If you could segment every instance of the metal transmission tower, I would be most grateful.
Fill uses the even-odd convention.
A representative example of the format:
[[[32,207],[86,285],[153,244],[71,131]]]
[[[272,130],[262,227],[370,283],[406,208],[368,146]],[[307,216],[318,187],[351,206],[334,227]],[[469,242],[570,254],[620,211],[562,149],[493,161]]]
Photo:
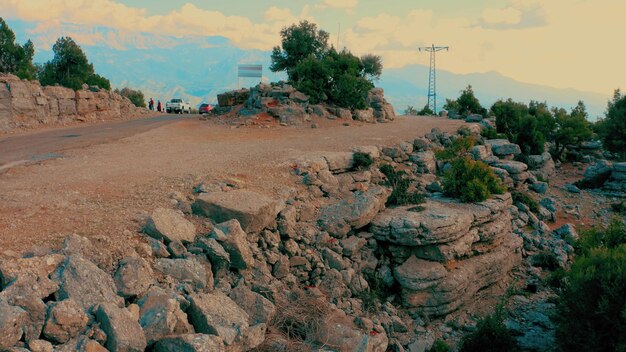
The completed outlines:
[[[429,47],[422,47],[418,48],[419,52],[423,51],[430,52],[430,58],[429,79],[428,102],[428,107],[432,110],[434,114],[437,114],[436,85],[436,52],[444,50],[448,51],[450,47],[446,46],[434,46],[434,44]]]

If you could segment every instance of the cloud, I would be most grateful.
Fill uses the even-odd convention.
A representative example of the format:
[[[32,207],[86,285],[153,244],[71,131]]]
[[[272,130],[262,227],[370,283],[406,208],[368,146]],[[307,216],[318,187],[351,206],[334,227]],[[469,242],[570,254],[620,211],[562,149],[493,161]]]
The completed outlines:
[[[295,17],[291,10],[287,8],[280,8],[273,6],[266,10],[264,14],[264,19],[271,22],[283,20]]]
[[[212,37],[226,38],[229,44],[245,49],[269,50],[280,41],[279,33],[282,28],[304,19],[317,22],[310,14],[311,8],[335,8],[352,11],[353,16],[346,16],[341,25],[340,45],[359,55],[370,53],[383,56],[385,67],[399,67],[410,64],[428,64],[427,54],[417,52],[418,46],[447,45],[452,49],[438,57],[438,67],[458,73],[483,72],[495,70],[521,81],[564,87],[608,92],[622,84],[626,73],[626,52],[617,42],[618,35],[626,32],[623,0],[510,0],[502,6],[487,7],[478,15],[436,13],[429,9],[420,8],[416,0],[412,11],[394,11],[393,2],[372,2],[376,16],[360,16],[358,1],[318,0],[316,5],[303,7],[301,12],[273,6],[261,13],[262,23],[243,16],[230,16],[218,11],[211,11],[189,3],[162,15],[151,15],[147,10],[118,3],[114,0],[0,0],[0,13],[4,17],[37,23],[35,27],[29,26],[29,36],[50,46],[60,34],[74,36],[81,44],[104,43],[114,48],[137,48],[177,44],[175,37],[185,40]],[[581,48],[590,44],[608,50],[602,55]],[[336,23],[325,23],[320,16],[319,28],[335,27]],[[336,35],[330,42],[337,43]]]
[[[522,13],[519,9],[509,8],[492,9],[492,8],[483,10],[483,15],[482,19],[484,23],[491,24],[505,24],[512,25],[520,23],[522,17]]]
[[[340,9],[349,10],[354,9],[358,4],[358,0],[323,0],[322,2],[316,5],[316,7],[321,9],[328,8]]]
[[[482,16],[475,25],[485,29],[504,30],[523,29],[528,28],[539,27],[547,25],[547,20],[541,3],[534,0],[512,0],[506,7],[500,8],[488,8],[483,11]]]
[[[246,49],[266,49],[277,43],[280,29],[301,19],[308,18],[309,7],[305,6],[301,14],[295,15],[288,10],[272,7],[265,12],[266,23],[254,23],[244,16],[228,16],[218,11],[211,11],[200,8],[190,2],[181,7],[164,15],[148,15],[147,9],[130,7],[111,0],[0,0],[0,12],[6,17],[11,17],[26,21],[38,22],[40,25],[30,33],[47,37],[54,35],[70,35],[83,38],[85,45],[98,40],[106,40],[110,42],[112,38],[102,38],[98,33],[81,30],[77,27],[74,31],[69,30],[67,24],[76,25],[88,28],[102,27],[113,28],[120,32],[139,32],[173,36],[222,36],[230,40],[234,45]]]
[[[418,47],[432,44],[450,46],[450,50],[437,57],[439,68],[458,73],[497,71],[520,81],[564,88],[572,87],[582,90],[610,93],[612,89],[624,84],[623,79],[626,75],[626,51],[616,45],[615,35],[626,32],[626,22],[620,18],[624,8],[622,0],[552,0],[548,2],[519,0],[509,2],[506,7],[487,9],[477,17],[457,16],[447,16],[427,10],[416,9],[403,15],[384,13],[362,18],[352,27],[342,31],[342,44],[358,55],[372,53],[383,56],[385,68],[396,68],[411,64],[428,65],[428,55],[416,52]],[[597,55],[596,51],[582,49],[585,44],[607,48],[606,55]]]

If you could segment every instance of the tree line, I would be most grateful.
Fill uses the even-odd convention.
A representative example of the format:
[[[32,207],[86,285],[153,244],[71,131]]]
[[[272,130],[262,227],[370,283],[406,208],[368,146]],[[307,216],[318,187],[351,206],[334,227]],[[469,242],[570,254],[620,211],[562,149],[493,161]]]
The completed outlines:
[[[76,90],[81,89],[83,85],[96,86],[103,89],[111,90],[111,84],[108,79],[96,73],[93,65],[79,45],[70,37],[60,37],[53,46],[54,59],[42,64],[33,64],[35,49],[31,39],[23,45],[15,43],[16,39],[15,35],[4,19],[0,17],[0,73],[6,73],[13,74],[22,79],[33,80],[39,80],[42,85],[58,85]],[[115,91],[130,99],[134,105],[145,107],[145,100],[141,91],[128,88]]]
[[[548,103],[531,100],[528,104],[510,99],[498,100],[488,109],[482,106],[477,98],[471,85],[464,89],[457,99],[447,99],[443,109],[448,110],[449,116],[463,118],[475,114],[485,117],[494,116],[496,128],[484,132],[486,138],[506,138],[519,145],[524,155],[534,155],[549,151],[553,158],[561,160],[568,157],[567,146],[579,147],[584,142],[596,139],[602,141],[604,148],[614,154],[617,159],[626,160],[626,98],[619,89],[615,90],[613,97],[608,103],[605,117],[595,122],[590,122],[584,101],[579,101],[576,106],[568,110],[557,107],[549,107]],[[550,150],[545,150],[546,141],[551,146]],[[410,107],[409,112],[416,112],[414,108]],[[420,116],[425,110],[417,112]]]

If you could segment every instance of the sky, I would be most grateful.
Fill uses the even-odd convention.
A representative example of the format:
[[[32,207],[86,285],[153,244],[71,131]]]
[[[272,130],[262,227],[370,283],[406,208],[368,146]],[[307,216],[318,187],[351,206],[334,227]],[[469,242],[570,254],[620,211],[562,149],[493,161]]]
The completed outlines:
[[[199,36],[222,37],[232,45],[245,49],[269,50],[280,42],[279,31],[284,27],[302,20],[312,21],[329,33],[331,43],[359,55],[370,53],[382,56],[384,66],[398,68],[413,64],[428,65],[428,54],[417,51],[419,47],[433,45],[450,46],[450,51],[437,54],[437,67],[456,73],[467,73],[495,71],[519,81],[540,84],[558,88],[570,88],[610,95],[615,88],[626,88],[626,46],[622,43],[626,28],[626,0],[610,0],[376,0],[230,0],[0,0],[0,15],[9,21],[29,23],[28,32],[17,37],[37,37],[36,45],[47,50],[60,35],[70,35],[81,44],[105,43],[113,48],[120,49],[168,43],[138,41],[133,34],[178,36],[182,38]],[[104,36],[97,28],[114,29]]]

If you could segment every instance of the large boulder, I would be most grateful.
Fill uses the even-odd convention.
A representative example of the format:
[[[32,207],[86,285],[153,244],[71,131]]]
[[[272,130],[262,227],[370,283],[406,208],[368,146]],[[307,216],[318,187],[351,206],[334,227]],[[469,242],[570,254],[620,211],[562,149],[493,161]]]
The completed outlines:
[[[228,268],[230,265],[230,255],[226,251],[222,245],[214,238],[208,237],[199,237],[196,244],[199,248],[203,249],[212,264],[212,266],[218,270],[222,268]]]
[[[310,120],[310,116],[306,113],[305,108],[300,105],[294,104],[290,104],[288,105],[282,105],[274,107],[269,108],[268,111],[269,114],[277,118],[281,124],[290,125],[301,125],[305,122]]]
[[[70,298],[88,312],[94,305],[105,302],[121,307],[125,304],[122,297],[116,296],[117,289],[113,279],[108,274],[86,259],[78,255],[70,255],[54,274],[54,278],[60,283],[60,288],[55,294],[56,301],[60,301]]]
[[[335,174],[345,172],[353,168],[354,163],[353,158],[353,153],[349,152],[331,152],[323,154],[323,158],[326,160],[328,170]]]
[[[148,294],[139,301],[140,309],[140,317],[139,322],[145,334],[149,346],[158,341],[168,336],[173,335],[193,333],[193,327],[189,324],[187,316],[182,310],[178,301],[174,298],[172,294],[160,289],[155,289],[148,292]]]
[[[616,163],[613,165],[613,169],[611,173],[611,180],[626,182],[626,162],[619,162],[621,163]]]
[[[65,259],[65,256],[57,254],[44,255],[46,256],[27,258],[21,258],[6,260],[0,260],[0,289],[3,289],[0,293],[0,299],[5,296],[5,298],[19,296],[32,296],[41,299],[46,298],[60,288],[58,283],[50,279],[50,275],[54,272]]]
[[[610,161],[604,160],[599,160],[594,164],[590,165],[585,169],[584,176],[585,180],[591,180],[600,177],[608,177],[613,169],[613,165]]]
[[[259,193],[242,189],[226,192],[218,192],[202,194],[198,196],[194,205],[195,209],[201,214],[208,217],[216,222],[224,222],[233,219],[237,219],[246,233],[258,232],[271,225],[274,221],[278,213],[276,203],[274,200],[267,196]]]
[[[532,174],[542,179],[547,180],[556,173],[556,166],[550,154],[551,153],[546,152],[540,155],[530,155],[528,158],[528,166]]]
[[[21,308],[9,305],[0,299],[0,350],[8,350],[16,344],[22,337],[23,333],[23,329],[22,327],[28,316],[27,312]]]
[[[521,150],[518,144],[511,143],[505,139],[494,139],[492,140],[486,140],[484,144],[491,146],[492,151],[494,155],[498,156],[515,155],[521,154]]]
[[[435,174],[436,170],[436,158],[434,152],[430,151],[424,151],[422,152],[418,152],[411,155],[409,159],[416,164],[421,167],[426,171],[431,174]]]
[[[433,201],[429,200],[423,205],[424,211],[411,211],[411,206],[399,207],[385,210],[376,216],[372,221],[371,230],[377,239],[405,246],[422,246],[426,245],[448,243],[467,235],[471,226],[474,222],[492,218],[492,211],[487,205],[479,203],[475,204],[463,204],[450,201]],[[510,197],[507,202],[510,206]]]
[[[261,295],[242,285],[240,285],[231,291],[229,297],[248,313],[249,317],[249,324],[252,326],[261,323],[269,323],[273,317],[276,311],[276,308],[273,303]]]
[[[217,291],[212,294],[194,294],[190,295],[190,300],[191,304],[188,312],[190,316],[190,320],[197,332],[214,335],[221,337],[226,345],[230,345],[243,343],[249,329],[249,315],[227,296]]]
[[[501,160],[493,165],[494,167],[506,170],[510,175],[518,174],[522,173],[528,169],[527,165],[521,162],[509,160]]]
[[[353,116],[354,120],[365,122],[375,122],[374,114],[374,110],[372,108],[368,108],[370,109],[356,110],[354,111]]]
[[[380,328],[370,331],[362,331],[351,324],[346,323],[347,317],[341,312],[331,312],[328,318],[321,322],[319,328],[313,332],[313,336],[316,341],[334,351],[367,352],[383,352],[387,351],[389,341],[384,329]]]
[[[233,219],[216,225],[211,232],[210,236],[217,240],[228,254],[230,259],[230,266],[237,269],[250,269],[254,264],[254,260],[246,234],[241,227],[237,220]]]
[[[178,259],[173,259],[163,258],[161,259],[156,259],[154,265],[155,269],[173,278],[178,281],[190,283],[194,288],[203,289],[208,286],[212,286],[212,280],[209,282],[209,278],[213,279],[209,269],[208,273],[205,265],[194,258],[186,259],[182,258]]]
[[[89,318],[81,306],[71,299],[68,299],[63,301],[50,304],[48,311],[48,317],[43,330],[43,334],[47,339],[57,343],[63,344],[76,337],[84,330],[87,325]]]
[[[107,337],[106,342],[107,349],[112,352],[142,352],[147,348],[147,343],[145,335],[141,327],[137,321],[126,308],[120,308],[114,304],[108,303],[101,303],[95,313],[96,319],[99,324],[101,329],[105,332]]]
[[[114,276],[114,280],[120,295],[127,298],[139,296],[146,292],[154,281],[152,269],[147,261],[139,257],[126,257],[120,261],[118,268]]]
[[[370,223],[375,216],[383,209],[390,194],[389,189],[379,186],[374,186],[364,192],[359,191],[354,193],[348,198],[322,208],[318,219],[318,223],[322,230],[329,232],[333,237],[343,237],[349,233],[352,229],[359,229]]]
[[[171,241],[192,242],[195,240],[196,232],[195,226],[190,222],[184,218],[182,214],[174,210],[165,208],[158,208],[152,213],[145,226],[144,231],[149,235],[157,239],[163,239],[168,243]]]
[[[62,251],[65,255],[79,255],[97,265],[98,267],[106,272],[110,272],[115,269],[115,265],[112,253],[106,247],[97,245],[87,238],[76,234],[69,234],[64,241]]]
[[[506,279],[510,270],[521,263],[521,256],[522,238],[509,234],[505,238],[502,244],[490,252],[463,260],[456,266],[446,270],[446,276],[441,268],[437,269],[429,265],[419,265],[414,258],[410,258],[408,263],[400,267],[403,270],[396,270],[395,275],[402,288],[403,304],[408,307],[417,308],[424,314],[431,316],[442,316],[453,311],[475,299],[475,294],[482,289]]]

